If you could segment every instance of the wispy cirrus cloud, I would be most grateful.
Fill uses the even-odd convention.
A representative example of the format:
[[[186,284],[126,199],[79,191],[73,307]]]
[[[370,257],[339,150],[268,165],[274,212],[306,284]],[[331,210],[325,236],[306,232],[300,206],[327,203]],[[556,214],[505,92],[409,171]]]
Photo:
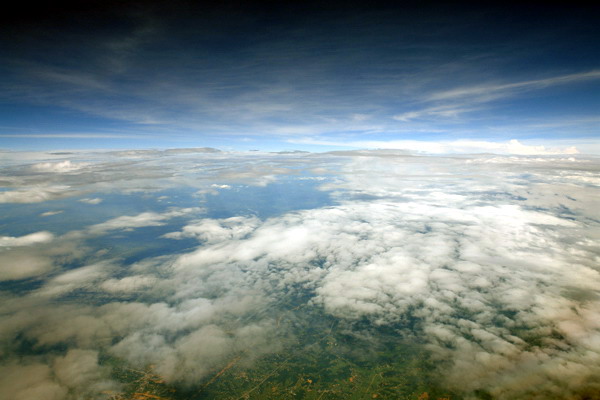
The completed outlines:
[[[3,138],[33,137],[98,139],[104,144],[123,139],[144,141],[147,137],[165,147],[177,141],[192,143],[199,137],[213,143],[245,147],[240,137],[250,137],[262,144],[264,136],[275,142],[307,135],[327,135],[345,139],[349,136],[399,139],[403,135],[446,139],[460,131],[453,128],[484,134],[494,132],[504,140],[529,136],[493,130],[507,122],[542,122],[551,115],[569,118],[594,115],[593,101],[581,83],[597,83],[599,73],[592,54],[594,47],[585,32],[590,32],[592,18],[565,10],[573,19],[552,17],[543,9],[536,25],[498,10],[430,10],[414,19],[412,7],[385,7],[369,10],[349,8],[333,14],[319,9],[312,14],[282,6],[277,18],[283,18],[291,24],[263,24],[252,8],[231,18],[220,26],[203,13],[186,13],[176,7],[166,14],[151,7],[142,11],[124,6],[120,15],[128,15],[128,23],[115,30],[104,29],[103,23],[90,16],[90,23],[99,29],[93,36],[69,29],[53,31],[60,40],[52,40],[33,31],[24,34],[31,48],[45,51],[20,51],[9,46],[3,69],[2,95],[9,102],[28,105],[11,126],[2,129]],[[590,136],[590,125],[576,125],[567,131],[535,130],[538,137]],[[505,31],[507,18],[521,28],[518,38]],[[40,113],[43,124],[33,124],[24,115]],[[524,100],[543,106],[527,108],[528,116],[522,116]],[[74,121],[57,133],[55,120]],[[68,62],[52,54],[74,53]],[[191,46],[188,35],[205,38]],[[571,108],[575,96],[585,107]],[[81,123],[96,129],[81,133]],[[465,36],[465,26],[477,32]],[[550,93],[544,90],[560,87],[564,90]],[[72,110],[68,119],[60,110]],[[216,16],[226,12],[217,6]],[[424,27],[438,26],[439,32]],[[571,57],[576,48],[581,56]]]
[[[130,134],[121,134],[99,133],[29,133],[7,133],[5,134],[0,134],[0,137],[11,138],[26,138],[51,139],[133,139],[140,138],[140,135]]]
[[[600,70],[592,70],[592,71],[563,75],[556,76],[548,78],[516,82],[512,83],[479,85],[464,87],[432,93],[426,97],[426,101],[436,101],[466,98],[472,102],[483,102],[502,97],[515,96],[519,91],[538,90],[554,86],[600,79]]]
[[[450,120],[460,117],[466,118],[465,114],[477,112],[494,107],[494,103],[503,100],[517,98],[525,93],[539,91],[556,86],[567,85],[581,82],[596,81],[600,79],[600,69],[591,71],[555,76],[548,78],[508,83],[493,83],[466,86],[440,91],[436,91],[424,95],[419,99],[413,99],[413,109],[393,116],[393,119],[404,122],[426,119]]]

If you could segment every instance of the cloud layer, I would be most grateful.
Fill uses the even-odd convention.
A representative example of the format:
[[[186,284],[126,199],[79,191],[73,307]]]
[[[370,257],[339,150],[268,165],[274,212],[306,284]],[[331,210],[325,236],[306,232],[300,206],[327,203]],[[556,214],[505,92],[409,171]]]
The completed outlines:
[[[204,207],[175,207],[118,216],[59,235],[44,231],[23,235],[3,235],[0,251],[2,279],[23,286],[2,286],[0,335],[4,386],[10,398],[102,398],[102,392],[122,390],[123,383],[115,380],[102,360],[112,358],[139,370],[150,366],[169,383],[193,388],[241,356],[249,367],[256,358],[281,351],[291,343],[302,343],[307,316],[336,320],[348,335],[368,337],[376,343],[378,334],[393,332],[399,343],[417,342],[440,367],[434,374],[445,387],[466,398],[531,399],[595,398],[600,392],[600,318],[599,223],[593,207],[599,202],[597,160],[578,156],[530,157],[477,156],[417,157],[393,151],[364,151],[321,155],[207,155],[202,159],[173,154],[161,160],[163,181],[158,183],[148,174],[104,189],[131,194],[143,189],[148,196],[165,196],[156,186],[171,188],[191,184],[193,190],[233,189],[242,182],[263,186],[283,175],[300,182],[313,177],[335,201],[334,205],[277,214],[265,219],[249,214],[223,218],[207,218]],[[183,250],[135,258],[98,246],[106,235],[144,236],[153,233],[147,241],[196,242]],[[140,164],[152,164],[152,156],[136,154],[137,162],[119,163],[124,175],[136,173]],[[111,165],[106,160],[96,165],[99,172],[77,182],[80,187],[97,187],[98,177]],[[22,354],[26,342],[36,352]],[[240,175],[241,165],[247,165],[248,175]],[[169,224],[173,220],[184,221],[176,228]],[[106,200],[93,207],[108,207]]]

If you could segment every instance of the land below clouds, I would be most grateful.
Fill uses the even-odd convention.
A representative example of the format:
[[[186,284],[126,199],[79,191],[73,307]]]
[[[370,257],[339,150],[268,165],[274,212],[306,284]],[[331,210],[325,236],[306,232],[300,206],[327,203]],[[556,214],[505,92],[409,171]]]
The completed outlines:
[[[438,397],[518,399],[584,398],[598,396],[599,321],[598,218],[600,176],[598,159],[575,155],[517,156],[487,155],[423,156],[392,151],[362,151],[338,153],[233,153],[201,150],[197,151],[143,151],[9,155],[2,166],[0,265],[2,366],[7,398],[107,398],[107,392],[124,396],[137,388],[121,371],[151,369],[167,384],[156,388],[158,396],[177,396],[160,390],[174,388],[187,398],[220,397],[230,390],[268,397],[267,388],[276,387],[282,398],[299,389],[316,398],[359,385],[373,394],[414,398],[425,391]],[[257,209],[264,202],[278,207]],[[381,375],[368,375],[369,368]]]

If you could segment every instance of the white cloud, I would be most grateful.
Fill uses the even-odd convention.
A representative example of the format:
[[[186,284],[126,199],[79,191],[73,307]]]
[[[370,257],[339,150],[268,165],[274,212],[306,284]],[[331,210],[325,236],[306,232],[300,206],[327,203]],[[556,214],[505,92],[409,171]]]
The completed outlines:
[[[19,237],[4,237],[0,246],[0,281],[25,279],[43,276],[53,271],[63,263],[70,263],[80,258],[86,251],[86,247],[80,242],[81,238],[76,235],[55,236],[49,232],[43,231]]]
[[[151,276],[143,276],[136,275],[132,276],[128,276],[121,279],[110,279],[106,280],[99,285],[104,290],[108,292],[119,293],[125,293],[138,291],[152,286],[158,282],[158,278]]]
[[[53,240],[54,236],[52,233],[45,231],[41,231],[30,234],[18,237],[0,236],[0,248],[3,247],[28,246],[40,243],[46,243]]]
[[[181,232],[174,232],[163,235],[165,238],[178,239],[189,237],[195,238],[207,243],[217,243],[235,239],[240,239],[252,232],[259,223],[259,219],[255,217],[230,217],[232,218],[218,220],[212,219],[205,219],[201,220],[196,223],[186,225]]]
[[[432,117],[441,117],[446,119],[451,118],[455,118],[462,114],[475,111],[478,109],[473,106],[467,107],[460,104],[451,104],[449,105],[438,106],[426,108],[416,111],[410,111],[395,115],[392,118],[398,121],[407,122],[423,118]]]
[[[60,214],[64,212],[63,210],[57,210],[55,211],[49,211],[41,213],[40,216],[45,217],[56,215]]]
[[[504,157],[501,162],[485,162],[493,157],[414,157],[395,152],[369,151],[322,156],[342,171],[320,188],[334,196],[335,206],[287,213],[264,220],[253,217],[197,220],[198,209],[172,209],[162,213],[148,212],[115,218],[47,243],[31,241],[31,248],[15,248],[0,253],[0,257],[10,252],[9,280],[25,265],[18,257],[42,257],[47,264],[21,276],[54,272],[36,291],[0,302],[0,340],[8,346],[19,336],[43,346],[67,346],[68,350],[44,363],[19,364],[6,360],[3,365],[31,375],[31,381],[16,380],[8,386],[15,398],[37,388],[47,398],[65,398],[65,387],[80,394],[97,382],[96,388],[109,386],[97,361],[98,351],[137,366],[155,364],[155,371],[171,382],[196,383],[241,355],[247,361],[262,354],[279,351],[287,336],[301,335],[304,315],[327,317],[345,324],[346,333],[360,335],[358,322],[370,321],[370,334],[382,326],[390,327],[399,339],[409,341],[417,337],[439,367],[438,381],[468,398],[480,389],[499,399],[576,397],[593,386],[600,373],[600,313],[598,257],[598,224],[594,206],[597,201],[597,187],[584,178],[593,178],[598,162],[580,157]],[[179,231],[164,235],[172,239],[194,238],[202,242],[196,249],[119,266],[119,260],[87,262],[66,271],[53,270],[55,259],[45,252],[23,251],[118,230],[161,225],[181,215],[191,220]],[[298,297],[302,309],[296,312],[281,306]],[[91,300],[83,304],[65,295],[80,292]],[[281,315],[294,315],[294,324],[279,323]]]
[[[79,200],[80,202],[92,205],[96,205],[101,203],[103,200],[100,198],[83,198]]]
[[[575,146],[561,147],[548,147],[545,145],[525,144],[515,139],[505,142],[499,142],[475,140],[434,141],[400,140],[379,141],[375,140],[367,141],[353,141],[343,142],[315,139],[300,139],[289,141],[293,143],[298,143],[331,146],[377,149],[388,149],[409,150],[417,153],[438,154],[462,154],[485,153],[503,154],[526,155],[572,155],[580,153]]]
[[[114,387],[114,385],[105,380],[109,372],[106,367],[100,367],[98,363],[98,352],[92,350],[70,349],[65,356],[55,358],[53,365],[53,372],[60,383],[72,390],[83,392],[87,394],[94,394],[101,393],[107,389]]]
[[[120,216],[102,223],[96,224],[88,227],[88,231],[95,234],[103,234],[109,231],[116,230],[128,230],[145,227],[164,225],[166,221],[172,218],[180,217],[192,213],[197,213],[202,212],[202,208],[173,208],[166,212],[162,213],[146,212],[131,216]]]
[[[28,252],[21,249],[15,249],[15,250],[0,252],[0,281],[23,279],[37,276],[48,272],[52,269],[53,265],[52,259],[46,256]]]
[[[56,134],[52,133],[34,134],[0,134],[0,137],[19,138],[27,137],[32,138],[39,138],[46,139],[50,138],[71,139],[139,139],[139,135],[109,134],[100,134],[89,132],[83,132],[81,133],[60,133]]]
[[[43,296],[56,297],[73,291],[79,289],[85,288],[91,285],[97,285],[98,282],[108,277],[110,273],[114,271],[114,267],[107,260],[99,263],[70,270],[65,272],[49,280],[37,293]]]
[[[407,122],[416,118],[418,118],[427,113],[425,112],[427,111],[412,111],[408,112],[404,112],[404,113],[393,116],[394,119],[404,122]]]
[[[600,79],[600,70],[593,70],[588,72],[557,76],[549,78],[503,84],[492,84],[468,87],[459,88],[432,94],[428,96],[428,100],[432,101],[447,100],[467,97],[471,99],[483,96],[486,98],[497,95],[505,96],[512,95],[516,91],[541,89],[552,86],[566,84],[579,81],[593,80]]]
[[[4,191],[0,192],[0,203],[36,203],[71,196],[75,191],[67,186],[38,186],[36,187],[24,188],[16,190]]]
[[[37,399],[60,400],[65,398],[68,392],[68,388],[62,386],[52,379],[52,369],[47,365],[39,363],[34,363],[22,365],[13,362],[5,365],[0,365],[0,384],[3,389],[4,394],[0,394],[0,399],[5,400],[22,400]]]
[[[27,357],[20,362],[14,361],[4,365],[0,365],[0,385],[3,389],[0,395],[1,400],[18,400],[41,399],[57,400],[79,398],[96,398],[109,389],[116,389],[116,386],[107,379],[108,371],[98,365],[98,353],[90,350],[70,349],[64,357],[55,357],[50,364],[46,364],[32,357]]]
[[[503,203],[496,199],[485,200],[486,186],[509,185],[502,168],[496,169],[489,179],[464,180],[461,176],[446,176],[446,171],[460,169],[460,160],[446,165],[434,176],[445,177],[450,182],[422,181],[424,175],[412,170],[408,160],[424,169],[439,168],[436,160],[424,165],[422,160],[374,157],[347,168],[351,171],[340,195],[345,204],[332,208],[306,211],[272,219],[260,225],[243,240],[219,241],[179,258],[174,266],[181,274],[206,269],[230,269],[242,264],[248,275],[276,281],[275,292],[300,285],[316,290],[313,305],[322,305],[325,311],[339,318],[354,320],[369,318],[375,324],[395,324],[409,317],[419,319],[423,333],[404,331],[404,335],[418,335],[447,368],[445,383],[459,390],[485,390],[501,398],[520,398],[531,394],[531,388],[550,397],[561,397],[577,392],[600,373],[600,369],[591,366],[591,360],[600,357],[600,344],[592,338],[598,337],[598,298],[581,303],[563,295],[565,288],[574,288],[578,292],[594,291],[600,280],[600,273],[587,260],[595,259],[594,252],[584,240],[575,242],[566,238],[587,237],[593,232],[573,218],[565,219],[543,209],[528,209],[518,204]],[[375,188],[384,192],[380,201],[360,202],[352,200],[347,191],[368,192]],[[531,338],[546,337],[546,330],[556,330],[562,337],[545,342],[537,349],[530,344]],[[540,172],[549,172],[536,178],[557,179],[550,173],[555,167],[550,159]],[[576,373],[563,376],[555,368],[568,362]],[[592,195],[592,189],[572,193],[582,201]],[[526,370],[530,371],[525,384],[516,378]],[[388,200],[401,194],[405,196],[404,202]],[[373,174],[382,164],[383,178]],[[569,384],[576,375],[581,386]],[[505,313],[515,313],[511,318],[503,317]],[[506,172],[515,173],[511,164]],[[403,171],[409,175],[397,175],[396,171]],[[419,179],[411,182],[412,173]]]
[[[31,166],[31,169],[36,172],[62,173],[67,173],[77,171],[83,169],[89,165],[86,163],[73,163],[69,160],[66,160],[58,162],[50,162],[38,163]]]

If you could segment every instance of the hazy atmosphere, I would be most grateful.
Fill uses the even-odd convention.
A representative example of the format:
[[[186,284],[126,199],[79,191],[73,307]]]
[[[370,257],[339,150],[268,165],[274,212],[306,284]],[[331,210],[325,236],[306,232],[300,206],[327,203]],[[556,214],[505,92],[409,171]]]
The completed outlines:
[[[352,2],[342,5],[223,2],[208,6],[186,2],[91,2],[77,5],[55,4],[33,10],[26,3],[2,18],[0,50],[0,400],[402,399],[411,400],[600,400],[600,67],[598,9],[577,7],[473,7],[410,2],[400,4]]]

